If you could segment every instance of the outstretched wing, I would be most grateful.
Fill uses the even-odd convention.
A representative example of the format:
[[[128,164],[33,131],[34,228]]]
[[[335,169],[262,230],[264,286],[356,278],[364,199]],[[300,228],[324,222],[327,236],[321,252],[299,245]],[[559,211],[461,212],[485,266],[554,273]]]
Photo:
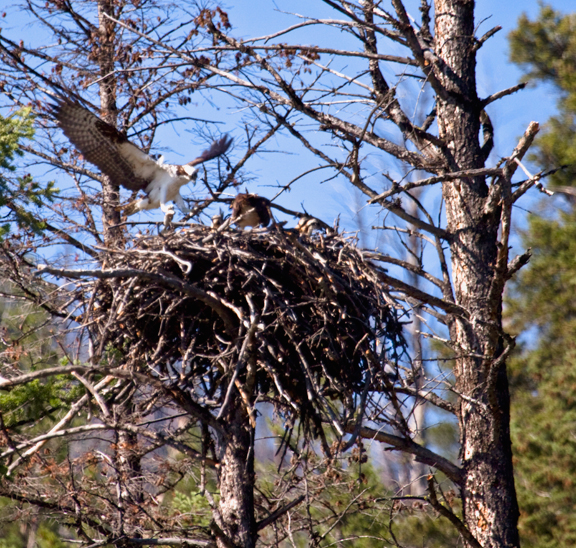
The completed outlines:
[[[80,105],[68,99],[60,99],[53,107],[53,114],[66,136],[82,154],[86,160],[100,169],[102,173],[110,177],[111,181],[115,184],[123,186],[133,191],[144,190],[160,168],[156,162],[135,145],[130,142],[127,137],[111,125],[105,122]]]
[[[194,166],[202,163],[221,155],[227,151],[231,144],[233,139],[226,135],[218,140],[213,142],[209,149],[202,152],[201,156],[200,156],[187,164],[188,165]]]

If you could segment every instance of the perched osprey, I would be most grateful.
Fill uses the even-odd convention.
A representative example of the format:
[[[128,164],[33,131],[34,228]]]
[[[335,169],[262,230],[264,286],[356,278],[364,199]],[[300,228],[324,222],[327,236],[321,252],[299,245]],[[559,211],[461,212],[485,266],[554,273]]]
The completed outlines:
[[[238,194],[232,203],[232,210],[231,221],[241,228],[261,226],[267,227],[270,222],[271,216],[269,207],[270,202],[267,198],[261,197],[255,194]]]
[[[162,159],[155,160],[127,139],[127,137],[113,126],[105,122],[80,105],[68,99],[60,99],[53,107],[53,114],[65,134],[83,155],[85,159],[96,166],[115,184],[133,191],[143,190],[147,197],[127,204],[124,214],[131,215],[139,211],[153,209],[160,207],[166,215],[173,214],[173,206],[167,204],[173,200],[183,213],[188,213],[189,209],[180,194],[180,188],[196,178],[198,170],[195,166],[223,154],[230,146],[232,139],[226,136],[216,141],[197,158],[184,165],[176,165],[164,164]]]

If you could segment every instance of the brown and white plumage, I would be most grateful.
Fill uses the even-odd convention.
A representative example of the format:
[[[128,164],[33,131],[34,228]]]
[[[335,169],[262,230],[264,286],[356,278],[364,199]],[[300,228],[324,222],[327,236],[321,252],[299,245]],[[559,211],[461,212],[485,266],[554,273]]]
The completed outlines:
[[[128,204],[124,211],[128,215],[141,211],[160,207],[165,214],[173,213],[173,208],[167,203],[173,200],[184,214],[189,210],[180,194],[180,188],[196,178],[197,174],[196,166],[226,152],[233,140],[227,136],[215,142],[197,158],[184,165],[176,165],[164,164],[163,159],[155,160],[137,146],[130,142],[125,135],[80,105],[68,99],[60,99],[53,107],[53,114],[66,136],[82,154],[87,161],[93,164],[115,184],[133,191],[143,190],[147,197]]]
[[[269,206],[270,202],[267,198],[261,197],[255,194],[250,194],[246,193],[237,195],[232,204],[232,214],[231,221],[241,228],[262,226],[266,227],[270,222],[271,218]]]
[[[302,234],[309,236],[316,230],[321,230],[322,226],[318,220],[313,217],[306,215],[302,215],[299,220],[295,228],[296,231]]]

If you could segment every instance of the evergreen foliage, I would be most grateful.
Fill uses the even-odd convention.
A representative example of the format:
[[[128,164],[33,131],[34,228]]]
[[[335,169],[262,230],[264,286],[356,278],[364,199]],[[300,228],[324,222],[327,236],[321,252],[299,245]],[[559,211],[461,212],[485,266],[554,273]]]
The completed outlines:
[[[45,226],[44,222],[34,215],[30,206],[42,207],[44,201],[52,201],[58,192],[53,182],[48,182],[44,186],[35,181],[30,174],[16,176],[17,167],[14,162],[16,158],[23,155],[20,145],[23,140],[32,139],[34,135],[33,123],[34,119],[29,108],[22,108],[9,117],[0,117],[0,207],[9,207],[10,213],[7,220],[15,222],[20,227],[30,229],[38,233],[42,231]],[[0,241],[11,232],[10,222],[6,222],[0,228]]]
[[[17,297],[0,299],[0,377],[7,377],[61,364],[61,353],[56,346],[54,337],[56,330],[47,313],[19,299],[20,289],[4,281],[0,287],[1,295]],[[20,147],[23,140],[32,139],[34,134],[30,109],[21,109],[9,117],[0,117],[0,206],[9,207],[8,221],[0,229],[0,242],[14,235],[10,221],[15,221],[20,228],[40,232],[44,225],[30,211],[30,206],[40,206],[43,199],[52,200],[57,191],[51,182],[42,187],[29,174],[18,176],[17,160],[22,154]],[[78,389],[71,387],[69,379],[59,376],[41,381],[37,380],[9,391],[0,391],[0,417],[2,429],[9,429],[17,433],[39,431],[47,425],[53,424],[59,413],[68,407],[69,398],[78,398]],[[0,548],[24,548],[33,539],[37,548],[59,548],[66,545],[60,539],[58,523],[44,518],[38,510],[28,506],[22,507],[5,498],[0,498]],[[6,440],[0,436],[0,448],[6,448]],[[7,467],[1,466],[0,475],[6,477]]]
[[[556,184],[573,186],[576,170],[576,14],[563,15],[546,5],[542,5],[538,18],[533,22],[524,14],[519,20],[517,29],[509,35],[511,60],[526,70],[525,79],[551,84],[559,95],[558,105],[559,113],[548,121],[546,130],[536,140],[538,146],[534,157],[543,168],[554,168],[565,165],[565,169],[553,175],[551,181]]]
[[[508,312],[517,333],[526,332],[525,341],[536,340],[536,345],[525,343],[522,353],[511,363],[513,395],[512,431],[515,454],[515,467],[521,512],[520,527],[523,546],[543,548],[575,545],[576,534],[574,485],[576,481],[576,442],[573,434],[576,411],[576,213],[572,197],[568,198],[562,211],[558,210],[561,198],[542,204],[539,215],[529,216],[529,227],[524,236],[524,244],[534,251],[528,267],[521,272],[508,302]],[[525,15],[520,18],[518,28],[510,35],[511,59],[527,69],[527,77],[551,84],[559,94],[559,115],[550,119],[542,136],[537,139],[534,159],[542,169],[552,169],[568,163],[568,168],[554,174],[551,179],[552,185],[575,186],[576,166],[576,14],[563,15],[544,4],[537,19],[531,22]]]

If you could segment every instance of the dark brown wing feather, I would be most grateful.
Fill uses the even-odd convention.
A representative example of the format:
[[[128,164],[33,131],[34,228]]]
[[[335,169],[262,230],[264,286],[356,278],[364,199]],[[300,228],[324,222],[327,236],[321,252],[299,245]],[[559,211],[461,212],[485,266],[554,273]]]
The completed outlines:
[[[268,226],[271,220],[269,206],[270,202],[267,198],[261,197],[255,194],[246,194],[238,194],[232,203],[232,218],[233,222],[242,228],[249,226]]]
[[[52,107],[54,116],[65,134],[71,142],[82,154],[86,160],[100,169],[103,174],[108,175],[113,183],[127,188],[134,191],[145,189],[149,182],[137,176],[134,170],[134,166],[120,153],[120,146],[131,149],[136,148],[135,153],[146,154],[129,141],[126,136],[119,131],[113,126],[103,121],[82,106],[68,99],[59,99],[57,103]]]
[[[209,149],[202,152],[202,155],[187,164],[194,166],[202,163],[221,155],[227,151],[231,144],[233,139],[226,135],[218,140],[213,142]]]

